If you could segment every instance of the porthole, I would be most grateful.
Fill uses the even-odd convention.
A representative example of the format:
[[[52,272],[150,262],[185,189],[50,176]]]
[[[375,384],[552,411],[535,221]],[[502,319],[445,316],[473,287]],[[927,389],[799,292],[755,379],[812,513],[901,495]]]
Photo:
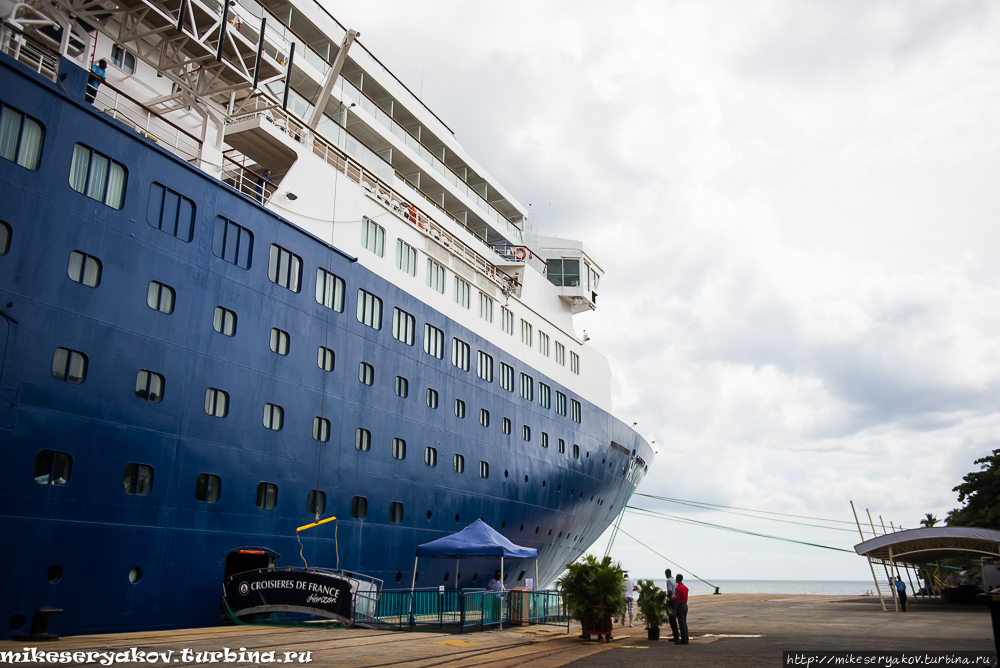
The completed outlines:
[[[472,578],[472,582],[474,585],[478,578],[478,573],[474,573],[473,577]]]
[[[402,574],[401,572],[397,572],[395,579],[396,582],[400,582],[402,578]]]
[[[460,520],[460,516],[461,515],[457,514],[455,516],[455,521],[457,524]]]
[[[132,584],[136,584],[140,582],[143,576],[142,569],[138,567],[133,567],[135,568],[131,569],[128,576],[129,580]]]
[[[427,510],[426,515],[427,519],[430,520],[432,516],[432,512],[431,510]]]
[[[57,565],[54,565],[49,568],[47,572],[46,577],[49,583],[57,583],[61,579],[62,575],[62,571],[61,567]]]
[[[542,485],[543,488],[546,487],[546,482],[547,481],[543,480]]]
[[[506,522],[504,521],[502,521],[501,527],[502,529],[505,528]]]
[[[602,458],[602,466],[605,462],[606,464],[606,458]]]
[[[521,524],[520,527],[519,531],[523,532],[524,526],[525,525]]]
[[[557,492],[561,491],[561,485],[560,483],[557,487]]]
[[[505,469],[504,473],[504,477],[507,478],[509,475],[508,470]]]
[[[549,530],[547,535],[550,536],[552,535],[552,529]]]
[[[572,496],[574,493],[574,489],[571,489],[570,495]]]
[[[524,479],[525,483],[527,483],[529,479],[527,475],[525,475]]]
[[[449,574],[447,571],[444,575],[443,580],[445,582],[447,582],[449,578]]]
[[[535,533],[538,534],[540,530],[540,527],[536,527],[536,529]]]
[[[24,626],[26,622],[26,618],[22,613],[17,613],[12,616],[9,621],[9,629],[14,632],[21,630]]]
[[[590,501],[593,501],[594,500],[594,496],[593,495],[590,497]]]

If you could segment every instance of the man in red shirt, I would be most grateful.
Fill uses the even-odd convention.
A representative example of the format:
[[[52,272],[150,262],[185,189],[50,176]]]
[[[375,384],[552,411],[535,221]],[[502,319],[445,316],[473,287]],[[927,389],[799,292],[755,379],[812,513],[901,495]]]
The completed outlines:
[[[677,574],[676,579],[677,586],[675,594],[676,608],[675,612],[681,636],[680,640],[676,641],[679,644],[689,644],[689,640],[687,622],[688,602],[688,588],[683,583],[683,574]]]

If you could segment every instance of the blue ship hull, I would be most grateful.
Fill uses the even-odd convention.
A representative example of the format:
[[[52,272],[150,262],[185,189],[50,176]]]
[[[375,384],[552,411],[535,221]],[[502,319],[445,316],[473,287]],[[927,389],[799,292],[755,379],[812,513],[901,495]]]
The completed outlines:
[[[622,422],[371,272],[354,260],[93,109],[83,98],[84,73],[65,63],[66,79],[55,85],[0,55],[0,101],[38,121],[45,128],[40,164],[34,171],[0,158],[0,218],[10,229],[9,250],[0,257],[0,530],[4,547],[0,555],[0,636],[26,632],[35,608],[45,605],[64,609],[51,626],[58,634],[218,625],[223,576],[243,563],[229,556],[241,549],[273,555],[279,565],[302,565],[295,528],[315,520],[307,505],[310,490],[324,491],[331,523],[302,534],[302,554],[309,565],[364,573],[384,580],[386,587],[409,587],[415,546],[459,530],[480,517],[515,543],[539,549],[539,583],[550,583],[603,532],[623,506],[653,457],[648,444]],[[446,340],[454,336],[582,402],[579,424],[451,365],[391,336],[393,306],[444,330]],[[120,211],[75,191],[68,182],[74,146],[80,142],[127,167],[126,196]],[[147,222],[152,184],[161,184],[191,200],[197,209],[190,243],[166,233]],[[246,270],[212,253],[216,216],[235,221],[254,234],[252,265]],[[297,294],[268,280],[268,250],[274,243],[302,257],[302,289]],[[347,301],[342,313],[327,308],[312,296],[317,267],[345,279]],[[58,348],[84,353],[89,360],[84,383],[68,383],[53,376],[53,358]],[[70,280],[66,266],[73,251],[99,259],[103,269],[97,288]],[[382,298],[385,316],[379,331],[360,323],[354,313],[359,288]],[[455,562],[425,559],[420,565],[417,586],[455,585]],[[73,463],[64,485],[38,473],[41,451],[69,454]],[[473,560],[460,565],[459,586],[482,588],[499,563]],[[153,482],[148,494],[126,493],[122,472],[135,463],[153,468]],[[137,398],[136,379],[142,369],[165,378],[161,402]],[[170,286],[177,295],[169,315],[146,305],[151,280]],[[230,393],[228,416],[215,418],[204,410],[208,387]],[[223,336],[212,327],[217,305],[238,314],[236,336]],[[198,501],[196,490],[201,474],[217,475],[221,486],[216,502]],[[265,403],[284,407],[282,430],[266,429],[261,421]],[[506,563],[509,587],[534,574],[534,562]],[[277,355],[267,345],[272,327],[291,333],[288,355]],[[278,486],[274,509],[258,508],[259,484]],[[312,425],[318,415],[331,423],[329,442],[313,440]],[[320,345],[335,351],[335,368],[327,373],[316,364]],[[367,519],[352,519],[353,498],[367,498]],[[370,451],[355,448],[356,429],[371,431]],[[372,386],[358,381],[362,361],[375,368]],[[395,376],[409,379],[408,398],[395,395]],[[393,458],[393,438],[406,440],[406,458]],[[424,465],[424,447],[437,448],[437,467]],[[455,398],[465,400],[468,416],[460,420],[452,409]],[[439,392],[438,409],[427,407],[425,389]],[[452,455],[465,456],[464,474],[453,471]],[[390,503],[402,503],[402,521],[392,522]],[[487,429],[477,419],[482,407],[493,417]],[[514,424],[509,435],[500,430],[503,416]],[[489,463],[489,478],[480,478],[480,461]],[[522,438],[522,424],[531,426],[532,440]],[[540,433],[549,434],[549,448],[540,448]]]

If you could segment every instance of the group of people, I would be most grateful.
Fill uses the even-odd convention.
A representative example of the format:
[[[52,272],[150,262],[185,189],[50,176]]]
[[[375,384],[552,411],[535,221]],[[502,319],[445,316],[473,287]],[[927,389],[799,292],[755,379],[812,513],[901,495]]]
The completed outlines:
[[[676,581],[672,575],[672,571],[668,568],[665,572],[668,603],[667,608],[668,618],[672,633],[670,641],[679,644],[689,644],[689,639],[687,621],[689,588],[683,584],[683,574],[677,574]],[[624,576],[624,586],[627,608],[626,612],[628,620],[627,625],[623,616],[622,625],[633,626],[635,602],[637,597],[636,583],[625,571]]]

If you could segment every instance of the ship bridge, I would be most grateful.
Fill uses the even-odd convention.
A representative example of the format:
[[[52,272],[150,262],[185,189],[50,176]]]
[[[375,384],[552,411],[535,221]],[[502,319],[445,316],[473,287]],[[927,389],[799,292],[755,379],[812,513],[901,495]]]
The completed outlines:
[[[558,288],[559,297],[570,305],[573,314],[596,309],[599,284],[603,271],[591,256],[582,242],[553,237],[526,235],[525,240],[526,244],[545,265],[545,274],[549,281]]]

